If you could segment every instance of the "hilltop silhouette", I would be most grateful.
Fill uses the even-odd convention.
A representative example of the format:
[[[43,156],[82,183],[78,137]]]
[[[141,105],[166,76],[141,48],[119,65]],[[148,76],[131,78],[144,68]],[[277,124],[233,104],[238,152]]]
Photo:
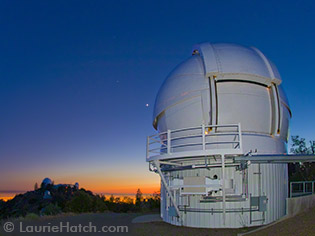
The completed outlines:
[[[79,185],[62,184],[54,185],[53,181],[50,181],[46,178],[41,185],[39,189],[36,183],[35,186],[35,190],[27,192],[26,193],[17,195],[12,199],[6,202],[0,200],[0,219],[23,217],[29,214],[35,214],[40,216],[47,215],[55,215],[70,212],[74,213],[95,212],[104,212],[108,211],[119,212],[128,212],[151,211],[158,210],[160,205],[160,199],[159,194],[154,194],[152,198],[143,199],[140,189],[138,189],[135,202],[130,198],[126,198],[122,200],[113,196],[108,199],[101,195],[94,194],[90,191],[78,187]]]

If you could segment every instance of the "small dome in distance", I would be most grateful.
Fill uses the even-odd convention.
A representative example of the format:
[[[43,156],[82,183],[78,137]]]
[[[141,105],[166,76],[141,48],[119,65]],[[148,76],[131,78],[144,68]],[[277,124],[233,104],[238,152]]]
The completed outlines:
[[[50,184],[51,185],[52,184],[52,180],[50,178],[46,178],[42,181],[42,185],[45,186],[49,185]]]

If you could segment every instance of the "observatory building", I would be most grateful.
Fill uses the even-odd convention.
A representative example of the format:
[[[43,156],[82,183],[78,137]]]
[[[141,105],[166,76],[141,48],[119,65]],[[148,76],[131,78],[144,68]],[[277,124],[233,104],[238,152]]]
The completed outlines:
[[[288,193],[288,174],[286,162],[281,162],[282,158],[287,152],[288,131],[291,114],[287,98],[281,86],[282,81],[276,66],[260,51],[253,47],[244,47],[236,44],[210,43],[202,43],[193,47],[192,56],[176,67],[165,80],[158,93],[154,110],[153,125],[158,133],[147,138],[147,159],[151,170],[159,174],[161,178],[161,215],[163,220],[172,224],[193,227],[222,228],[236,228],[268,224],[286,215],[286,200]]]

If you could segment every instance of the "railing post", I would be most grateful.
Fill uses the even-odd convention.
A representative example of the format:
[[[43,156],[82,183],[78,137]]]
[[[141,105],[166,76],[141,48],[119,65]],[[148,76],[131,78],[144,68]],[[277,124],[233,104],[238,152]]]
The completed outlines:
[[[167,130],[167,153],[170,154],[171,154],[171,131],[169,130]]]
[[[206,125],[202,124],[202,144],[203,152],[206,148],[205,141],[205,126]]]
[[[303,182],[303,194],[305,194],[305,182]]]
[[[290,198],[292,198],[292,193],[293,191],[292,186],[293,188],[293,183],[291,181],[290,184]]]
[[[150,158],[149,157],[149,145],[150,139],[148,135],[147,137],[146,150],[146,159]]]
[[[314,187],[315,181],[312,181],[312,194],[314,194]]]
[[[242,124],[238,123],[238,127],[239,139],[239,147],[241,151],[243,150],[242,147],[242,138],[241,125]]]
[[[223,224],[225,227],[226,215],[226,199],[225,178],[225,158],[224,154],[221,154],[221,163],[222,167],[221,171],[222,179],[221,177],[222,183],[222,200],[223,216],[222,214],[223,218]]]

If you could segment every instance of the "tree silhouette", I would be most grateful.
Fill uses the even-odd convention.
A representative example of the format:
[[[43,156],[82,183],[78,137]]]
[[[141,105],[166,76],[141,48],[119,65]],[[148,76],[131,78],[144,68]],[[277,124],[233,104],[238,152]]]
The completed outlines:
[[[290,163],[289,166],[289,177],[290,181],[311,181],[315,179],[315,163],[307,162],[305,163]],[[306,140],[303,138],[298,137],[300,136],[291,136],[292,144],[290,151],[291,153],[296,154],[315,154],[315,141],[309,141],[309,145],[307,145]]]
[[[143,200],[143,198],[142,193],[140,189],[138,189],[136,195],[136,202],[135,200],[136,207],[140,207],[141,203]]]

